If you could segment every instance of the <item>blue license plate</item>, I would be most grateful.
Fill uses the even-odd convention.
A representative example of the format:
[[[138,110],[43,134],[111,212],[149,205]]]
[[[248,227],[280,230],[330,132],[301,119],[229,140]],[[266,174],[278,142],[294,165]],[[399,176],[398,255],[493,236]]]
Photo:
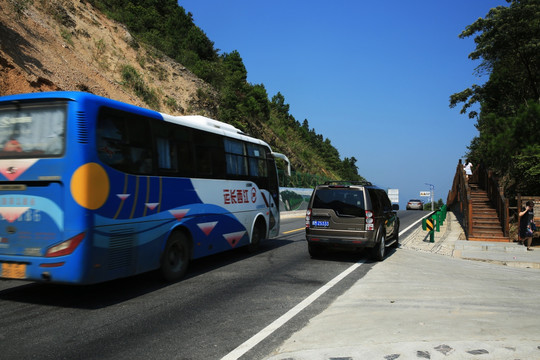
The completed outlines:
[[[329,225],[329,221],[323,221],[313,220],[312,222],[312,226],[319,227],[328,227]]]

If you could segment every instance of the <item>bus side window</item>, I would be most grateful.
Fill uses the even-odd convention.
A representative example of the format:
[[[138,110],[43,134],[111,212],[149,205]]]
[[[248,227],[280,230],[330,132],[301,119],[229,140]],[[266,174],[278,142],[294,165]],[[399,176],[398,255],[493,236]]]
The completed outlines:
[[[247,169],[244,150],[244,145],[241,141],[225,138],[224,142],[226,158],[226,167],[228,175],[247,175]]]
[[[169,141],[168,139],[157,137],[156,141],[158,160],[158,165],[160,170],[177,173],[178,169],[178,155],[177,148],[176,144]]]
[[[259,145],[248,143],[247,146],[247,152],[249,164],[249,172],[250,176],[255,177],[267,177],[267,166],[265,154],[265,149]]]
[[[130,149],[131,155],[133,159],[131,173],[149,175],[153,173],[153,159],[152,142],[150,134],[149,123],[147,119],[129,114],[126,119],[126,126],[128,134],[127,145]]]
[[[159,175],[166,176],[178,176],[189,177],[194,175],[194,169],[192,145],[191,134],[191,129],[186,127],[165,122],[159,122],[153,124],[154,137],[156,138],[156,147]]]
[[[175,149],[171,152],[172,162],[176,162],[176,169],[178,169],[178,175],[188,177],[194,176],[195,170],[193,146],[192,133],[192,129],[182,126],[176,126],[172,124],[167,124],[169,129],[169,133],[172,134],[170,141],[174,144]]]
[[[98,122],[97,133],[97,149],[100,160],[114,168],[121,169],[125,163],[130,160],[125,157],[130,155],[126,150],[125,145],[125,139],[123,138],[124,130],[124,125],[123,121],[107,116],[101,116]]]
[[[97,129],[97,144],[98,156],[100,160],[114,168],[128,173],[149,175],[153,173],[153,155],[151,137],[147,136],[150,135],[148,119],[134,114],[118,110],[107,108],[102,108],[99,113]]]
[[[194,137],[196,164],[196,176],[199,177],[220,178],[224,178],[226,167],[223,142],[222,138],[218,135],[197,130],[194,130]]]

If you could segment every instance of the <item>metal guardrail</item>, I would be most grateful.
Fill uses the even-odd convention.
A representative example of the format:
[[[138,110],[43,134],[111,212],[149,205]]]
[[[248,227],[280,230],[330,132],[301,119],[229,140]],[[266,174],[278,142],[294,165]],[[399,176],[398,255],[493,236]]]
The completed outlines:
[[[422,220],[422,229],[429,232],[430,238],[430,242],[434,242],[434,232],[440,232],[440,228],[444,223],[446,219],[447,211],[447,205],[443,205],[441,208],[431,214],[427,217]]]

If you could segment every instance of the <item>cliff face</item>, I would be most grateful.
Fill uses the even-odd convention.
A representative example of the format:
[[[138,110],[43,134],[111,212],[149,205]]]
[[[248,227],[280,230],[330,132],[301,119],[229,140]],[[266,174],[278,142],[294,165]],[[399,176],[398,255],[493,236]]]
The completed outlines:
[[[74,0],[42,0],[26,1],[0,0],[0,96],[20,93],[63,90],[85,91],[117,100],[175,115],[198,114],[217,118],[217,94],[210,86],[183,67],[155,50],[136,41],[124,26],[111,20],[84,1]],[[127,82],[125,75],[128,70],[131,75],[139,75],[137,84]],[[146,93],[152,94],[152,103],[141,95],[141,86]]]
[[[202,115],[219,120],[218,113],[218,94],[216,90],[181,65],[150,46],[137,41],[123,25],[111,20],[84,0],[0,0],[0,96],[22,93],[65,90],[83,91],[173,115]],[[309,146],[294,129],[285,129],[280,136],[271,125],[266,123],[252,122],[249,126],[248,132],[270,144],[275,151],[285,153],[289,158],[294,170],[324,175],[331,178],[339,178],[328,166],[318,152],[310,150]]]

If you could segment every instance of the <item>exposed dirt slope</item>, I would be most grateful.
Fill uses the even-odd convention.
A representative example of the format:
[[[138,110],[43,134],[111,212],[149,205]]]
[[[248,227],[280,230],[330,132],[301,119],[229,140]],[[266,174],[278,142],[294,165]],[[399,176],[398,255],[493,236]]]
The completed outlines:
[[[79,0],[35,0],[22,11],[15,9],[13,0],[0,0],[0,96],[19,93],[61,90],[81,90],[110,98],[176,115],[189,114],[200,114],[216,118],[216,93],[210,86],[183,67],[155,50],[137,43],[124,26],[109,19],[89,4]],[[137,97],[133,89],[124,84],[121,71],[125,65],[131,65],[142,77],[144,86],[158,98],[157,105],[150,106]]]

